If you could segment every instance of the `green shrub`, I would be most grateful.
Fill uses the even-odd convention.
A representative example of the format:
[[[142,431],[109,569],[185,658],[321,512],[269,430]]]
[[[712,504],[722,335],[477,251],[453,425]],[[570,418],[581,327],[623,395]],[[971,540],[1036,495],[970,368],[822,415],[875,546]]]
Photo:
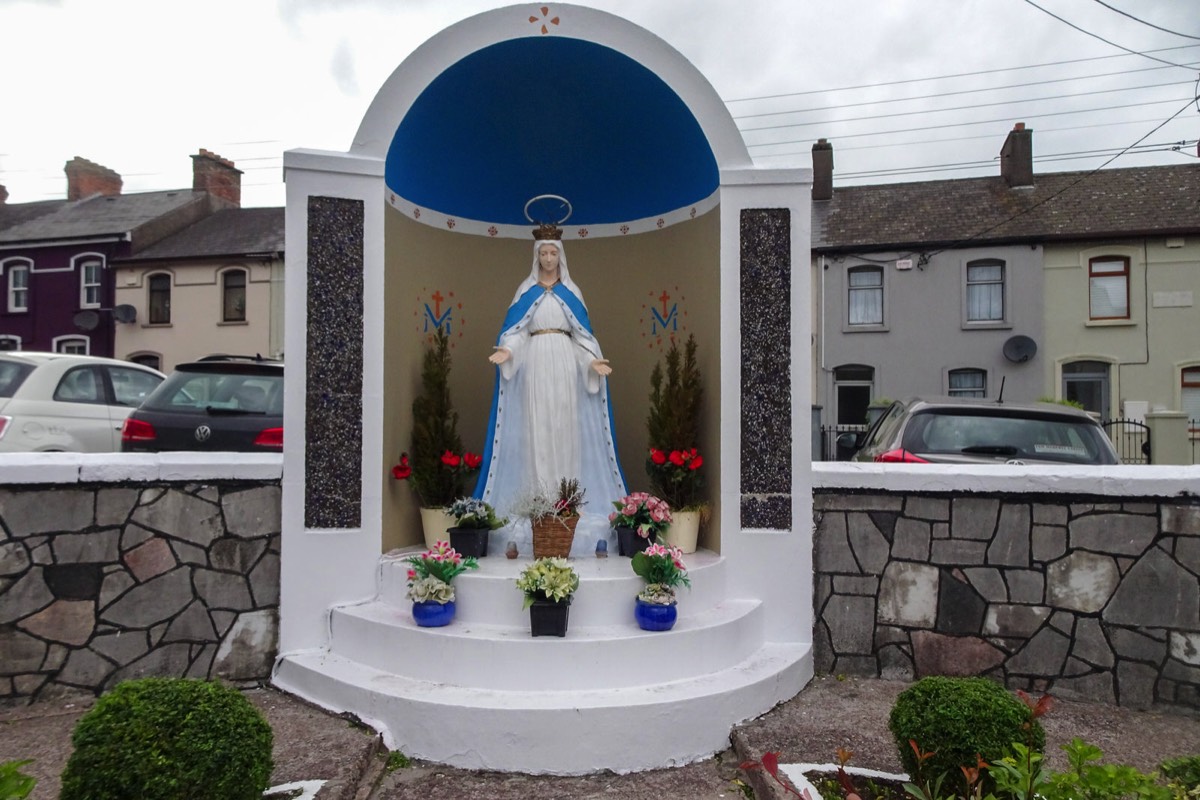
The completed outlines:
[[[1200,756],[1193,755],[1176,758],[1164,762],[1159,766],[1163,776],[1168,779],[1181,785],[1186,789],[1191,790],[1200,787]]]
[[[889,727],[897,746],[900,760],[910,776],[936,777],[944,774],[949,788],[962,789],[962,767],[976,767],[978,754],[989,764],[1010,753],[1014,742],[1026,743],[1039,753],[1044,747],[1045,735],[1040,723],[1031,718],[1031,710],[999,684],[985,678],[959,678],[932,676],[921,679],[899,695],[890,714]],[[920,763],[910,744],[910,740],[914,740],[923,752],[933,754]]]
[[[79,720],[72,737],[74,749],[63,774],[61,800],[256,800],[268,786],[272,768],[272,731],[260,712],[236,690],[214,682],[171,678],[148,678],[123,682],[99,699],[94,708]]]
[[[0,800],[22,800],[31,793],[36,784],[36,779],[21,772],[21,768],[33,762],[28,760],[10,761],[0,764]]]

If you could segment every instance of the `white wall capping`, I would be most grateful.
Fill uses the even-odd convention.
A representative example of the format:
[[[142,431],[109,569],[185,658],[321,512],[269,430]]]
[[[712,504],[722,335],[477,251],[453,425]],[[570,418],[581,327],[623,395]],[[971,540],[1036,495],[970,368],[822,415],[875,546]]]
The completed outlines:
[[[0,485],[57,483],[70,484],[77,483],[84,454],[70,453],[13,453],[4,455],[0,460]]]
[[[285,151],[283,155],[285,173],[318,172],[333,173],[341,175],[354,175],[380,178],[384,175],[385,165],[384,159],[373,156],[332,151],[299,148]]]
[[[858,489],[884,491],[891,493],[920,492],[975,493],[1104,495],[1116,497],[1165,497],[1195,495],[1200,489],[1200,466],[1116,465],[1112,466],[1028,465],[900,465],[848,462],[814,462],[812,475],[814,490]]]
[[[720,182],[722,186],[786,186],[796,192],[812,185],[812,168],[763,168],[753,167],[739,169],[733,168],[724,168],[720,170]]]

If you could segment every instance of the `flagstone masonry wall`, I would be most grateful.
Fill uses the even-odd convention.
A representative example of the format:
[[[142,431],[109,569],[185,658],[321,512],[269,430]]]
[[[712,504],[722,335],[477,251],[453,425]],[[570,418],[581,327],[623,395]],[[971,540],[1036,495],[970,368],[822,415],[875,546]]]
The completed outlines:
[[[1141,709],[1164,705],[1200,708],[1200,497],[1179,498],[1004,494],[1000,495],[870,491],[855,493],[833,489],[814,496],[816,588],[815,662],[817,671],[910,680],[932,674],[993,676],[1008,686]]]
[[[78,691],[98,693],[123,679],[149,675],[221,678],[236,682],[268,680],[277,648],[280,541],[280,486],[278,479],[255,481],[179,481],[11,486],[0,489],[0,702],[14,702]]]

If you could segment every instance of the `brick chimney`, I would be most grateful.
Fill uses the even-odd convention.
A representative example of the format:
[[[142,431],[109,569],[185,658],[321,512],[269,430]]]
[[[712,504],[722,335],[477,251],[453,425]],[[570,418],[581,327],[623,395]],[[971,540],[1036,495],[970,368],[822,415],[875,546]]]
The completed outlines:
[[[123,180],[119,174],[108,168],[77,156],[65,163],[64,170],[68,180],[67,200],[74,201],[95,195],[112,196],[121,194]]]
[[[812,147],[813,182],[812,191],[812,197],[814,201],[828,200],[832,199],[833,189],[832,179],[833,175],[833,145],[822,137]]]
[[[233,162],[205,149],[201,148],[198,154],[190,156],[193,160],[193,189],[206,191],[231,203],[236,207],[240,207],[241,181],[242,171],[235,168]]]
[[[1028,130],[1023,122],[1018,122],[1008,135],[1000,152],[1001,160],[1001,175],[1010,187],[1033,187],[1032,142],[1032,130]]]

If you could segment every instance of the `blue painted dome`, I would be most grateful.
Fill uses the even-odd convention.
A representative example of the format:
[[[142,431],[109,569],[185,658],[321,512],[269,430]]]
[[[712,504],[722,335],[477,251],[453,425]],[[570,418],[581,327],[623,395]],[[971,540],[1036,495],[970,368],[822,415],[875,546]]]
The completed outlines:
[[[385,178],[394,206],[431,212],[450,218],[529,229],[523,210],[530,197],[550,193],[567,197],[575,210],[568,225],[602,228],[671,216],[676,222],[698,207],[711,208],[720,181],[716,160],[697,120],[679,96],[650,70],[611,48],[582,40],[558,37],[528,37],[499,42],[464,57],[433,80],[417,98],[395,132],[387,154]]]

